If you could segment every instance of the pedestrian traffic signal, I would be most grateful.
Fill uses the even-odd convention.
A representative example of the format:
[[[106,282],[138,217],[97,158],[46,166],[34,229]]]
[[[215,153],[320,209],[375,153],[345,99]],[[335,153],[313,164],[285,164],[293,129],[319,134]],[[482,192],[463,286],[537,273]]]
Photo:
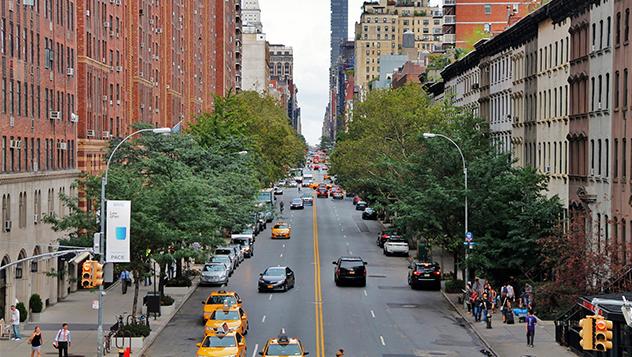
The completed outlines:
[[[594,350],[594,341],[593,339],[594,335],[593,330],[594,316],[586,316],[585,318],[580,320],[579,323],[580,330],[579,333],[580,338],[579,345],[585,350]]]
[[[612,331],[613,325],[612,321],[604,319],[604,316],[595,316],[594,333],[594,349],[598,351],[606,351],[612,349],[613,344],[612,343],[613,333]]]
[[[93,261],[91,260],[87,260],[82,264],[81,285],[84,289],[88,289],[93,288]]]
[[[92,287],[97,287],[102,285],[103,283],[103,265],[96,261],[92,261]]]

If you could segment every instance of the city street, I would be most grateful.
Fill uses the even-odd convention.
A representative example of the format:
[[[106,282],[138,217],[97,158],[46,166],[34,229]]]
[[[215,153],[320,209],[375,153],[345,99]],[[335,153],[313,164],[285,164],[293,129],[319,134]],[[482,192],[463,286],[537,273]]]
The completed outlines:
[[[257,237],[254,257],[243,262],[224,289],[237,291],[243,299],[245,309],[249,316],[250,331],[246,337],[249,357],[255,356],[269,338],[277,336],[282,328],[289,335],[299,337],[312,356],[333,356],[337,349],[343,348],[346,356],[362,357],[455,356],[479,356],[482,344],[463,324],[438,291],[411,290],[406,283],[407,265],[406,259],[401,257],[385,257],[374,242],[380,225],[375,221],[362,221],[360,211],[355,211],[350,199],[335,201],[331,199],[315,199],[314,207],[306,206],[304,210],[289,211],[289,201],[298,195],[296,188],[286,188],[284,194],[276,198],[284,201],[286,209],[283,216],[292,226],[292,238],[288,240],[270,240],[270,226]],[[211,290],[220,288],[199,287],[158,337],[145,356],[193,355],[196,350],[195,343],[201,341],[203,330],[201,323],[202,302]],[[342,255],[359,255],[368,262],[368,279],[366,288],[356,287],[336,287],[333,278],[334,267],[331,263]],[[257,293],[257,275],[270,265],[287,265],[296,272],[296,287],[285,293]],[[318,346],[324,346],[324,351],[320,351]],[[316,182],[323,178],[318,174]]]

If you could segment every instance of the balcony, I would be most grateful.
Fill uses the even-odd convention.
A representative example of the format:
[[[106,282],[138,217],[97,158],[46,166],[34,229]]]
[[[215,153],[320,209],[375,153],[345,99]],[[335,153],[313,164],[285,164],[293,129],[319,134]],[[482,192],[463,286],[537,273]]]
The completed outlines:
[[[456,35],[454,34],[444,34],[443,37],[443,42],[447,44],[455,44],[456,42]]]
[[[444,16],[443,11],[441,10],[435,10],[437,11],[432,11],[432,16],[436,18],[440,18]]]
[[[435,53],[441,53],[445,52],[445,48],[444,50],[443,45],[433,44],[432,47],[432,52]]]
[[[444,7],[449,6],[456,6],[456,0],[444,0],[443,3],[443,5]]]
[[[456,16],[454,15],[445,15],[444,18],[444,25],[452,25],[456,24]]]

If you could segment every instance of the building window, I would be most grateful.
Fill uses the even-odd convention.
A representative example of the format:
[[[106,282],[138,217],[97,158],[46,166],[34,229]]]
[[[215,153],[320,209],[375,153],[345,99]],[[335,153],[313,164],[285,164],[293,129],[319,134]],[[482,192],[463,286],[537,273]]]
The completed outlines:
[[[597,165],[597,172],[598,176],[601,176],[602,172],[602,143],[601,139],[598,139],[597,158],[598,162]]]
[[[613,156],[614,154],[613,161],[613,177],[616,178],[618,177],[618,167],[619,169],[618,160],[618,139],[614,139]]]
[[[591,111],[594,111],[595,109],[595,79],[593,76],[591,79]]]
[[[590,143],[591,157],[590,161],[591,171],[591,175],[594,175],[595,154],[595,144],[594,140],[591,140]]]
[[[621,14],[619,11],[616,15],[616,19],[615,28],[616,26],[615,33],[615,43],[616,45],[620,45],[621,35]]]
[[[625,179],[626,175],[627,168],[626,163],[627,165],[627,153],[626,140],[624,137],[622,140],[622,164],[621,168],[622,174],[622,178]]]
[[[485,15],[491,15],[492,9],[490,4],[485,4],[484,7],[484,11]]]
[[[627,43],[629,40],[629,28],[630,12],[629,8],[625,10],[625,15],[624,34],[624,43]]]
[[[607,17],[607,29],[606,42],[606,46],[609,47],[610,47],[611,28],[611,17]]]

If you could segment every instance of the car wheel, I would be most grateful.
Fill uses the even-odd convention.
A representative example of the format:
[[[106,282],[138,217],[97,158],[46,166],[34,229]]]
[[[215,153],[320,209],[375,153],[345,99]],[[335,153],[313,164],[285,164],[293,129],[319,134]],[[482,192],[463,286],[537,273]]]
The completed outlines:
[[[287,292],[289,289],[287,282],[283,285],[283,292]]]
[[[334,278],[335,284],[336,286],[340,286],[340,283],[338,279]]]

